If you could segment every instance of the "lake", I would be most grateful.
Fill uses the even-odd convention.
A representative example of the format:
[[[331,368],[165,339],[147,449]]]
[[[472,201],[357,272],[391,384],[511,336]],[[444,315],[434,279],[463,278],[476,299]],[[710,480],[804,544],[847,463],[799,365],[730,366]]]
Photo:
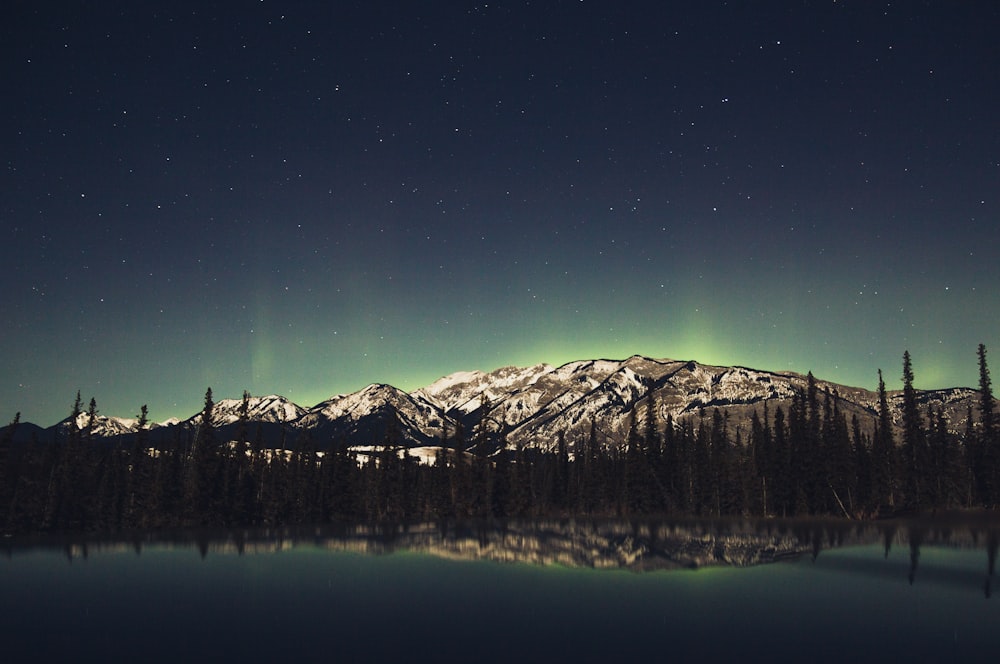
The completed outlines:
[[[378,530],[360,526],[310,530],[136,535],[126,541],[53,538],[10,539],[0,547],[0,637],[5,661],[62,661],[86,653],[89,660],[180,662],[192,658],[231,661],[521,661],[725,660],[820,661],[995,661],[1000,651],[1000,598],[992,597],[999,523],[935,521],[872,524],[737,521],[632,523],[556,521],[457,528],[432,524]]]

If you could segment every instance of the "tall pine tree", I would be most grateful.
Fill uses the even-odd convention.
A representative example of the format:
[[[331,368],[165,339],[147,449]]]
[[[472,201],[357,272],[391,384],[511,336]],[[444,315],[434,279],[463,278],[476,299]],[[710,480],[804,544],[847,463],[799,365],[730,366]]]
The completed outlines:
[[[903,357],[903,366],[902,441],[902,454],[904,461],[902,465],[902,478],[904,483],[907,505],[912,508],[918,508],[927,504],[929,500],[929,481],[927,476],[929,463],[927,448],[927,437],[917,399],[917,394],[913,384],[914,376],[909,352],[905,351]]]
[[[896,452],[893,429],[893,422],[889,408],[886,388],[881,369],[878,369],[878,411],[872,449],[873,498],[877,507],[894,508],[896,501]]]
[[[986,360],[986,347],[981,343],[978,347],[979,370],[980,412],[980,429],[973,461],[973,468],[979,501],[982,505],[992,507],[1000,503],[1000,451],[998,447],[997,425],[995,411],[995,401],[992,389],[990,375]]]

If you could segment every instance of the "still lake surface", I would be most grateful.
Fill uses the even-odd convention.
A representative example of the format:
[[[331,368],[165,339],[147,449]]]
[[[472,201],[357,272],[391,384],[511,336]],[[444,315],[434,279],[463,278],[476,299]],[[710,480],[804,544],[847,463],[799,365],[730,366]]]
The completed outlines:
[[[727,661],[996,661],[1000,656],[1000,597],[992,597],[999,523],[789,524],[746,522],[640,523],[555,521],[490,528],[418,526],[384,532],[358,527],[331,530],[139,535],[128,541],[36,539],[0,542],[0,643],[5,661],[67,661],[85,654],[88,661],[441,661],[607,662],[631,659]]]

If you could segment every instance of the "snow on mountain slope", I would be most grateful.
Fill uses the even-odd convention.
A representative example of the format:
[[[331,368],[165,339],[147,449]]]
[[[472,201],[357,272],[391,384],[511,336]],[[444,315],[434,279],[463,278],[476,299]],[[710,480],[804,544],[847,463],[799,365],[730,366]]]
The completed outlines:
[[[100,437],[112,437],[130,433],[137,431],[138,420],[134,418],[128,418],[110,417],[99,414],[95,416],[93,425],[90,431],[90,435]],[[86,431],[89,421],[89,415],[86,413],[80,413],[76,419],[77,428],[82,431]],[[69,423],[69,418],[63,422],[66,427]]]
[[[532,414],[518,422],[507,409],[503,420],[512,428],[508,436],[508,446],[539,446],[545,448],[553,448],[561,434],[572,440],[588,434],[592,422],[601,429],[605,438],[621,436],[627,429],[629,413],[648,390],[647,385],[669,365],[640,358],[631,358],[623,361],[602,360],[568,363],[536,382],[534,394],[515,396],[515,406],[532,402],[538,406]],[[640,375],[635,369],[646,371],[648,375]],[[524,411],[514,408],[514,415]]]
[[[318,430],[328,436],[351,439],[352,444],[378,444],[388,435],[399,435],[409,440],[425,443],[444,437],[446,427],[454,430],[454,425],[438,406],[425,400],[420,395],[413,396],[391,386],[382,384],[373,384],[356,393],[336,396],[313,407],[297,421],[298,429]],[[398,427],[398,432],[391,431],[391,427]],[[390,422],[394,416],[396,423]],[[354,440],[358,436],[364,439]]]
[[[746,425],[751,414],[767,399],[786,406],[793,395],[806,389],[807,378],[797,374],[779,374],[738,367],[714,367],[691,362],[659,360],[635,356],[621,362],[603,361],[570,363],[539,379],[532,389],[548,388],[548,393],[527,400],[524,394],[512,396],[510,402],[517,406],[531,403],[537,407],[526,417],[518,419],[517,415],[529,408],[506,410],[501,417],[510,428],[507,436],[508,446],[536,446],[552,449],[561,434],[571,443],[588,436],[592,422],[603,442],[623,441],[633,421],[640,427],[646,420],[648,395],[652,393],[659,426],[663,427],[669,415],[678,423],[687,418],[697,419],[704,409],[720,408],[730,413],[734,430]],[[871,412],[859,405],[841,400],[842,408],[850,416],[854,414],[871,417]],[[839,386],[817,381],[817,388],[833,390]]]
[[[306,410],[282,396],[274,395],[259,397],[251,397],[248,401],[248,417],[253,420],[279,423],[284,422],[294,422],[304,415]],[[238,422],[242,400],[230,399],[224,399],[218,403],[212,413],[220,420],[223,413],[227,423]]]
[[[778,406],[788,412],[794,397],[807,391],[807,376],[788,372],[770,372],[741,367],[709,366],[695,362],[633,356],[623,360],[598,359],[577,361],[554,367],[544,363],[528,367],[504,367],[491,372],[471,371],[453,373],[409,394],[389,385],[373,384],[355,393],[337,395],[307,410],[279,396],[250,397],[248,418],[271,444],[288,444],[306,433],[316,445],[381,445],[391,440],[410,447],[439,445],[464,426],[466,443],[470,446],[481,424],[485,424],[493,449],[503,441],[511,448],[518,446],[552,449],[562,434],[571,445],[589,434],[592,423],[602,444],[616,445],[623,441],[632,423],[642,428],[647,416],[650,393],[660,428],[672,417],[676,426],[688,421],[694,426],[717,407],[727,416],[731,432],[747,431],[754,411],[761,417],[766,403],[772,418]],[[870,433],[874,425],[878,394],[866,389],[839,385],[816,379],[821,404],[832,403],[850,420],[857,416],[862,432]],[[978,392],[965,387],[917,392],[921,410],[944,410],[950,430],[963,431],[970,403],[975,409]],[[223,399],[213,406],[213,425],[232,434],[242,405],[241,399]],[[97,416],[92,434],[109,437],[134,433],[136,420]],[[893,419],[898,423],[902,394],[894,390],[888,394]],[[200,412],[179,425],[189,427],[200,424]],[[81,415],[77,426],[86,429],[87,415]]]
[[[305,409],[295,404],[284,397],[275,395],[257,397],[251,396],[248,400],[248,407],[247,420],[253,422],[284,423],[292,423],[298,420],[306,413]],[[242,399],[221,399],[213,405],[212,416],[212,423],[214,427],[220,427],[236,423],[240,418],[240,411],[242,407]],[[191,417],[187,422],[194,425],[199,425],[201,421],[201,412]]]
[[[757,371],[741,367],[716,367],[687,362],[678,367],[664,379],[663,385],[657,392],[665,410],[676,416],[702,407],[753,403],[768,399],[790,399],[797,389],[805,389],[806,379],[796,374],[778,374]]]
[[[980,396],[979,391],[968,388],[948,388],[946,389],[918,391],[917,396],[917,403],[922,413],[926,414],[929,408],[939,411],[943,411],[949,430],[954,433],[963,433],[970,403],[978,411]],[[901,419],[903,395],[901,391],[894,391],[887,396],[895,425],[901,424]]]
[[[553,369],[545,363],[528,367],[503,367],[489,373],[478,371],[453,373],[438,380],[426,387],[416,390],[413,394],[437,406],[443,411],[460,417],[473,412],[480,408],[484,398],[491,403],[504,399],[508,394],[531,384]]]
[[[454,404],[449,412],[459,416],[473,414],[476,421],[483,417],[496,435],[502,427],[508,447],[520,446],[549,448],[555,445],[560,434],[574,439],[586,435],[592,422],[600,429],[604,439],[624,438],[637,405],[652,389],[658,400],[659,416],[664,419],[667,413],[678,415],[693,408],[713,404],[751,403],[763,398],[780,398],[792,395],[792,389],[783,378],[776,385],[769,375],[742,369],[708,367],[695,363],[633,356],[625,360],[590,360],[571,362],[556,368],[541,364],[521,371],[509,367],[489,375],[478,372],[455,374],[419,391],[446,404]],[[490,413],[478,412],[484,395],[489,397]]]

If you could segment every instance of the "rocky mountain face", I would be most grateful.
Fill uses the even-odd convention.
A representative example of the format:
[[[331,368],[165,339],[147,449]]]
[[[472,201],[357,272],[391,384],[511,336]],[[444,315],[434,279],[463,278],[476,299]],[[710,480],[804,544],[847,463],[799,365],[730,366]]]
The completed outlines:
[[[249,397],[247,404],[247,418],[249,422],[264,422],[278,424],[296,422],[306,413],[305,409],[280,396],[270,395],[262,397]],[[242,399],[223,399],[213,404],[212,415],[212,425],[217,428],[239,423],[242,404]],[[202,414],[198,413],[187,420],[187,424],[193,426],[200,425]]]
[[[455,423],[439,406],[418,396],[411,395],[389,385],[373,384],[356,393],[336,396],[311,408],[294,425],[300,431],[308,431],[311,439],[321,445],[326,444],[371,445],[383,442],[388,438],[400,441],[410,446],[421,446],[440,441],[449,425],[454,429]]]
[[[669,415],[676,426],[711,415],[717,407],[728,420],[731,434],[741,431],[745,440],[754,411],[762,418],[766,407],[771,418],[779,406],[787,412],[796,394],[805,394],[809,378],[792,372],[769,372],[740,367],[707,366],[691,361],[660,360],[635,356],[622,361],[596,360],[572,362],[556,368],[544,364],[524,369],[506,367],[486,375],[480,372],[452,374],[413,394],[432,402],[470,431],[483,422],[494,434],[501,434],[508,447],[553,449],[561,434],[569,443],[589,435],[592,422],[600,440],[609,443],[624,440],[631,426],[643,427],[650,411],[650,397],[658,426],[664,426]],[[856,416],[862,432],[871,433],[877,413],[877,392],[815,380],[821,401],[828,397],[850,421]],[[943,409],[953,430],[963,430],[969,405],[974,405],[979,392],[965,387],[921,392],[918,397],[923,408]],[[900,421],[901,392],[889,392],[889,404],[896,422]]]
[[[111,437],[135,431],[138,424],[138,418],[129,418],[111,417],[100,415],[96,415],[91,425],[89,416],[85,413],[80,413],[76,419],[76,425],[82,431],[88,431],[89,426],[90,435],[97,437]],[[69,418],[67,418],[67,427]]]
[[[703,365],[696,362],[634,356],[624,360],[583,360],[559,366],[506,367],[487,373],[479,371],[454,373],[409,394],[389,385],[371,385],[353,394],[337,395],[307,410],[277,395],[250,398],[245,429],[240,433],[241,399],[223,399],[214,405],[212,423],[224,439],[243,436],[270,446],[289,445],[305,438],[320,448],[336,445],[377,445],[393,440],[404,446],[453,445],[458,437],[471,447],[481,432],[487,431],[490,447],[553,449],[561,435],[570,444],[589,436],[592,426],[601,444],[612,445],[622,442],[632,426],[642,427],[652,411],[660,428],[671,418],[676,426],[710,416],[716,408],[727,418],[730,435],[747,437],[752,414],[773,416],[779,406],[787,413],[795,395],[807,391],[807,377],[800,374]],[[855,416],[862,431],[870,434],[876,418],[877,394],[873,391],[816,380],[820,401],[836,405],[850,423]],[[966,387],[919,392],[921,407],[944,411],[951,430],[964,431],[970,404],[974,409],[979,393]],[[201,425],[200,412],[185,421],[157,428],[150,438],[153,442],[180,441]],[[134,434],[136,421],[98,416],[91,435],[111,438]],[[889,392],[890,407],[898,424],[902,394]],[[68,426],[66,421],[46,431]]]

